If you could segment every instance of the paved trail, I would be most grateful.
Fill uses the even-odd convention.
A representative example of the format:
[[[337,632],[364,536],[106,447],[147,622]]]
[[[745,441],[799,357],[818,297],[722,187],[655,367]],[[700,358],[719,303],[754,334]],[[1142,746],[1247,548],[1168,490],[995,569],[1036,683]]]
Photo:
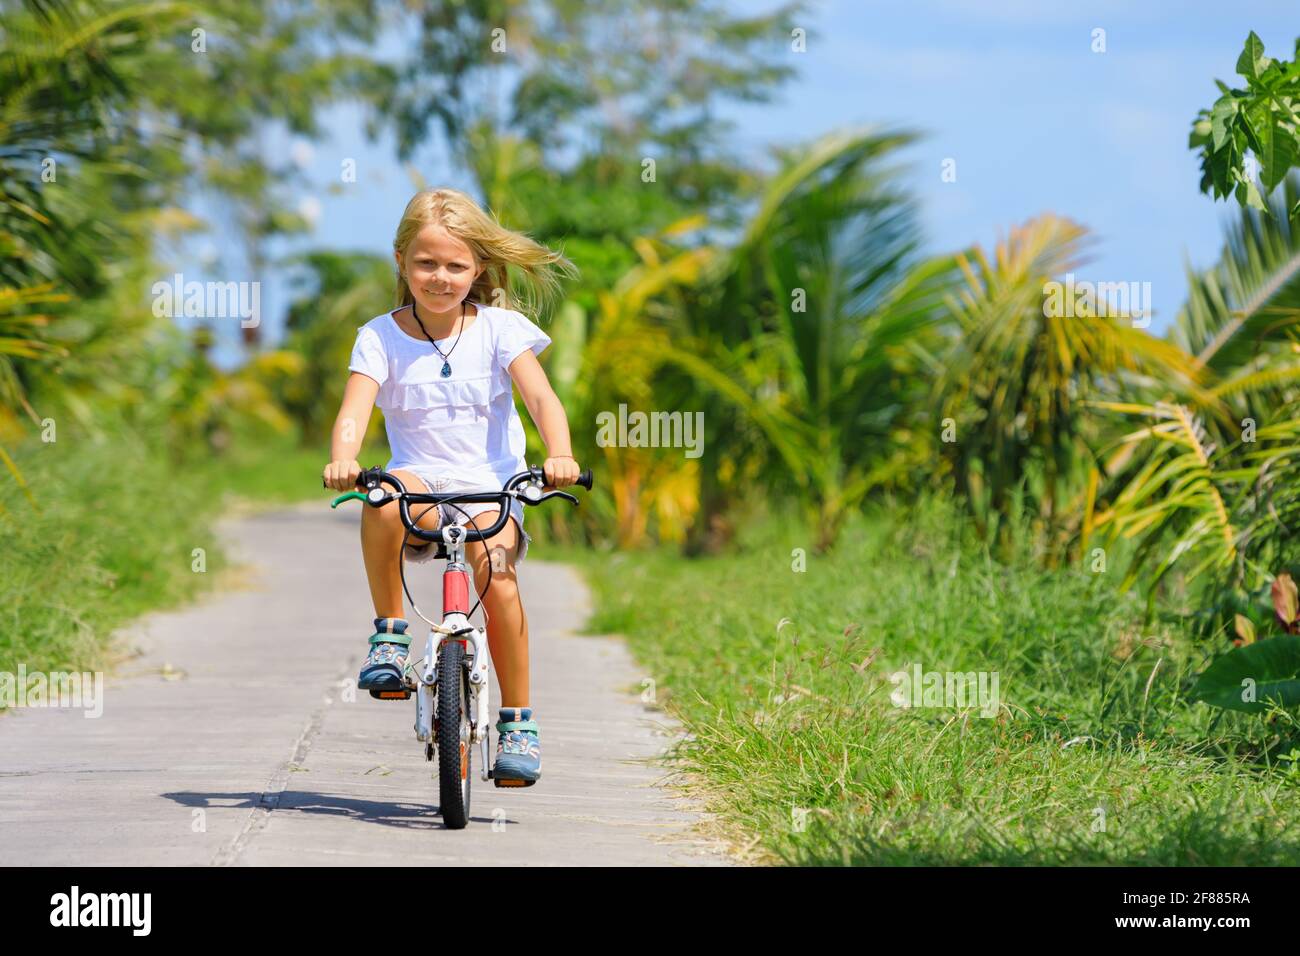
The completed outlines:
[[[677,730],[662,713],[644,708],[635,692],[642,676],[620,639],[571,635],[586,617],[588,597],[577,573],[536,559],[538,548],[519,567],[532,640],[533,700],[543,737],[543,778],[531,789],[499,789],[480,779],[476,747],[470,825],[462,831],[446,830],[436,812],[438,786],[412,730],[415,702],[380,702],[363,692],[348,702],[341,686],[359,670],[372,615],[358,547],[359,510],[314,504],[223,522],[218,531],[234,558],[247,564],[241,588],[220,591],[187,610],[148,615],[122,634],[143,651],[106,682],[102,717],[87,720],[80,709],[20,708],[0,718],[0,864],[156,865],[399,864],[591,865],[729,865],[727,859],[692,832],[700,815],[663,783],[668,771],[654,762]],[[426,566],[407,566],[421,578],[413,588],[427,615],[438,606],[437,579]],[[427,627],[412,615],[416,646],[422,646]],[[500,697],[493,677],[493,715]]]

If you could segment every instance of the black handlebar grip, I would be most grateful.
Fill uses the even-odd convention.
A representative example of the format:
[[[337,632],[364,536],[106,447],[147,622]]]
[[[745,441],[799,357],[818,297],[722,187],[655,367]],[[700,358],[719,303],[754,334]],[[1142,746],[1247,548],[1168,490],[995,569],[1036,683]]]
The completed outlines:
[[[575,483],[583,487],[588,490],[591,490],[592,486],[592,473],[590,469],[586,469],[581,471]]]

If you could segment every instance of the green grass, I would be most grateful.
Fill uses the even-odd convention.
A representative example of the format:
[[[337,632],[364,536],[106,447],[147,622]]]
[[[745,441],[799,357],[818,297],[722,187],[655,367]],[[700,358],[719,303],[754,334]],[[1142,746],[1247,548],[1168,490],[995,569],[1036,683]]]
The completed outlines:
[[[14,672],[20,662],[30,670],[110,670],[125,649],[113,642],[114,631],[147,611],[175,607],[219,586],[230,564],[213,531],[216,521],[231,510],[242,513],[308,500],[329,501],[319,482],[328,448],[303,450],[291,437],[240,434],[222,458],[196,451],[184,455],[180,468],[164,450],[141,435],[119,430],[96,441],[66,428],[53,443],[33,442],[18,449],[14,457],[39,506],[34,509],[7,471],[0,471],[0,542],[0,671]],[[364,458],[382,460],[383,450],[367,450]]]
[[[1177,618],[1143,629],[1141,600],[1117,594],[1118,567],[1100,575],[1077,569],[1042,572],[1026,556],[1003,568],[958,534],[959,520],[944,503],[924,502],[910,520],[881,509],[847,528],[834,554],[807,557],[806,572],[792,571],[792,550],[810,543],[793,525],[768,521],[751,529],[735,554],[685,562],[668,551],[603,555],[562,552],[583,567],[597,597],[591,631],[623,633],[655,686],[657,702],[684,723],[687,733],[673,757],[737,851],[751,860],[792,864],[1008,864],[1294,865],[1300,861],[1300,779],[1276,759],[1298,739],[1292,714],[1267,721],[1186,702],[1187,688],[1212,653],[1186,636]],[[1002,705],[996,718],[982,718],[977,708],[902,708],[891,702],[891,673],[918,663],[927,671],[997,672]]]

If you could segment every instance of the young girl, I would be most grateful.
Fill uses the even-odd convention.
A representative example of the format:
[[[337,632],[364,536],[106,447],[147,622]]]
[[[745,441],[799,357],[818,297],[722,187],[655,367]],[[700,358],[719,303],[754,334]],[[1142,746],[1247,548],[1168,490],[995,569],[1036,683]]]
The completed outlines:
[[[382,410],[392,457],[385,467],[414,492],[500,489],[509,477],[526,469],[524,430],[514,404],[512,380],[547,446],[544,468],[548,489],[573,485],[581,470],[572,455],[566,414],[536,357],[552,340],[518,310],[489,304],[508,290],[507,266],[515,265],[532,291],[550,296],[559,289],[554,266],[568,275],[574,266],[563,256],[501,226],[461,191],[444,188],[419,192],[408,202],[395,237],[397,308],[360,326],[349,365],[350,375],[333,432],[330,462],[322,474],[328,488],[352,491],[362,469],[357,459],[375,401]],[[491,579],[482,598],[488,624],[488,643],[502,694],[494,777],[536,780],[540,777],[539,731],[529,704],[528,629],[516,579],[516,565],[527,552],[523,505],[514,500],[509,521],[497,536],[465,547],[477,587]],[[361,547],[377,618],[357,687],[364,689],[400,689],[411,639],[404,613],[399,551],[405,532],[396,505],[362,510]],[[428,530],[457,521],[482,528],[491,525],[499,513],[497,504],[413,505],[412,520]],[[416,563],[432,560],[434,544],[406,545],[405,556]]]

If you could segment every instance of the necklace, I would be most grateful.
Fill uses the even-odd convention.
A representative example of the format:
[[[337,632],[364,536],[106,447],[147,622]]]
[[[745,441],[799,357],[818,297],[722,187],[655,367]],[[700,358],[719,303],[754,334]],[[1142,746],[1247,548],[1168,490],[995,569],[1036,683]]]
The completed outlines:
[[[449,361],[449,356],[458,343],[460,337],[464,330],[465,302],[462,300],[462,310],[459,330],[453,346],[444,354],[438,347],[419,319],[415,305],[412,303],[412,314],[423,332],[440,356],[444,358],[444,363],[441,370],[441,377],[450,377],[452,371]]]

